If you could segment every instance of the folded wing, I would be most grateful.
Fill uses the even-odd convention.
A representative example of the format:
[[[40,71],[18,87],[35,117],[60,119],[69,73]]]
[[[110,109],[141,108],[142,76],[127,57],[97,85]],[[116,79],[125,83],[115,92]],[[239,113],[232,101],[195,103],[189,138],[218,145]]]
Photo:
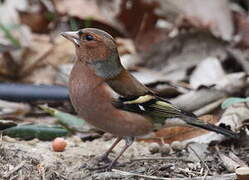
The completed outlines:
[[[212,124],[207,123],[200,120],[192,113],[184,111],[176,107],[172,104],[166,100],[164,99],[151,94],[147,94],[147,95],[137,97],[127,98],[120,97],[119,99],[114,101],[113,104],[116,107],[123,110],[141,114],[143,115],[150,116],[154,124],[155,123],[164,125],[167,120],[168,119],[179,118],[188,125],[189,125],[216,132],[232,138],[239,138],[238,134],[235,133],[229,130],[222,127],[216,126]],[[176,120],[176,125],[178,125],[178,123]]]

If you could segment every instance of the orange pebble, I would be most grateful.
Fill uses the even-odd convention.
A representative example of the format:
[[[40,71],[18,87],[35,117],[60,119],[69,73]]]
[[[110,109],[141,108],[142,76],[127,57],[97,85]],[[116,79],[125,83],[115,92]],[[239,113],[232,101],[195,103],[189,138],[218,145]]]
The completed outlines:
[[[65,138],[55,138],[52,143],[52,145],[53,151],[58,152],[63,152],[64,151],[67,144],[65,140],[63,139]]]

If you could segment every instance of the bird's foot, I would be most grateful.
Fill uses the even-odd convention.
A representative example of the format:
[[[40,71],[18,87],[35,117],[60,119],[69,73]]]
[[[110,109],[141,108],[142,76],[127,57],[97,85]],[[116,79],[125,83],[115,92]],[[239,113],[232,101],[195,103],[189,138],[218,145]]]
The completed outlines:
[[[104,153],[104,155],[97,157],[96,157],[89,161],[83,164],[80,168],[85,168],[90,169],[87,167],[92,167],[103,166],[103,164],[105,165],[111,162],[111,161]]]
[[[112,161],[108,156],[104,154],[105,155],[100,156],[95,158],[95,161],[98,163],[111,163]]]
[[[99,172],[112,171],[110,170],[114,167],[122,167],[126,164],[124,163],[115,162],[113,163],[109,158],[105,159],[107,158],[101,159],[104,157],[97,157],[99,158],[95,158],[94,160],[87,163],[85,163],[80,167],[86,169],[90,171],[95,171]]]

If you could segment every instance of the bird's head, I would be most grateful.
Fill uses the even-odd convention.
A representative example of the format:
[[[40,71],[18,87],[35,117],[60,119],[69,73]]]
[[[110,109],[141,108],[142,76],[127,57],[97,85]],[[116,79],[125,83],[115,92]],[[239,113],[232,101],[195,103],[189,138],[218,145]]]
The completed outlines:
[[[120,61],[114,38],[106,32],[99,29],[93,28],[87,28],[76,31],[70,32],[62,32],[61,35],[75,44],[77,58],[94,70],[97,75],[101,77],[106,79],[113,78],[121,72],[123,68]]]

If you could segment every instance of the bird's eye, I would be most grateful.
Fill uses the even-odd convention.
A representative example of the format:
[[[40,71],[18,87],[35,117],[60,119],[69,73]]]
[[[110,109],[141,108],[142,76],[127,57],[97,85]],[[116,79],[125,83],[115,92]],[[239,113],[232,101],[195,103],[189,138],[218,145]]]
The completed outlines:
[[[94,39],[92,35],[88,34],[89,35],[85,35],[87,36],[85,37],[87,41],[90,41]]]

